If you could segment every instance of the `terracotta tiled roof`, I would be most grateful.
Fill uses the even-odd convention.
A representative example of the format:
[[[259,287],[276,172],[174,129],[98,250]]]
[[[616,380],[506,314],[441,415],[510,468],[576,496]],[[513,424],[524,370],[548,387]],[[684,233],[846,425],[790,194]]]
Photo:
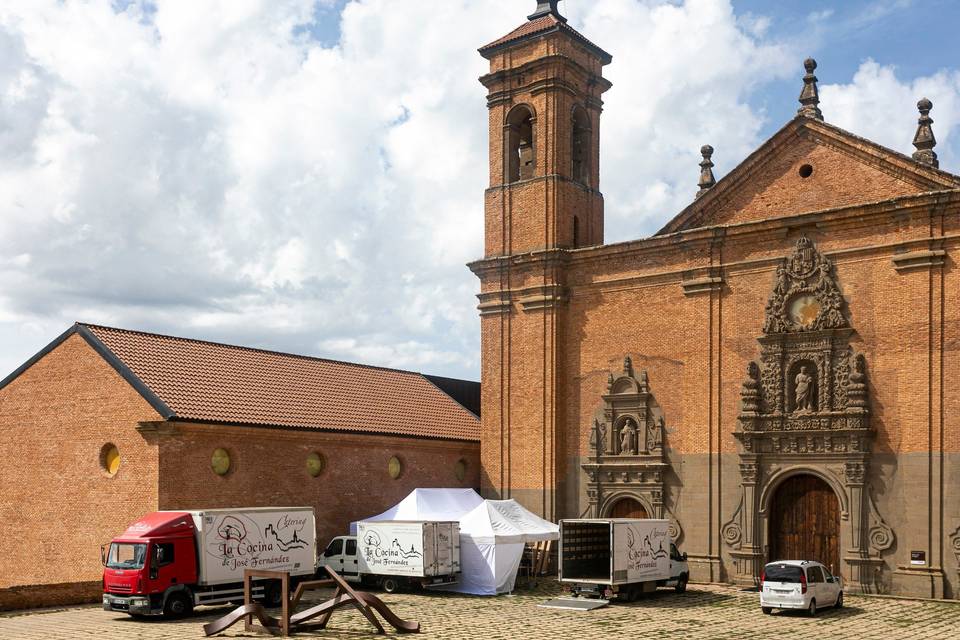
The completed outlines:
[[[526,22],[506,35],[480,48],[481,54],[491,53],[505,45],[544,33],[555,29],[564,31],[593,49],[605,60],[605,64],[610,62],[611,56],[574,29],[551,13]]]
[[[479,419],[418,373],[368,366],[80,323],[78,330],[92,335],[170,409],[173,418],[194,421],[355,431],[479,441]]]

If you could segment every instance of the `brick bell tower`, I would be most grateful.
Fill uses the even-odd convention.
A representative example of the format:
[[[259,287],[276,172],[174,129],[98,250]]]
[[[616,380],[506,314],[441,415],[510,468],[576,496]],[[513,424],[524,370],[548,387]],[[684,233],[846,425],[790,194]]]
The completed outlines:
[[[469,265],[481,280],[482,416],[481,453],[483,494],[489,497],[513,498],[546,518],[563,517],[563,488],[567,474],[561,390],[560,354],[566,305],[564,268],[569,250],[603,244],[603,197],[599,190],[599,125],[603,93],[612,86],[601,74],[612,57],[569,26],[557,8],[558,0],[541,1],[525,23],[510,33],[478,50],[490,63],[490,72],[479,79],[488,91],[490,185],[485,194],[485,258]],[[578,443],[570,443],[575,456]]]

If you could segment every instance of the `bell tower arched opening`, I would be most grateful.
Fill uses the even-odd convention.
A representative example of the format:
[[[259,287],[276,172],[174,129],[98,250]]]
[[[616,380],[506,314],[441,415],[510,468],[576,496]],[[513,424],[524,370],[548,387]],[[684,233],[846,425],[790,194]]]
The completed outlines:
[[[521,105],[513,109],[508,116],[506,126],[507,158],[507,182],[515,182],[532,178],[535,171],[534,131],[533,127],[534,115],[528,107]]]

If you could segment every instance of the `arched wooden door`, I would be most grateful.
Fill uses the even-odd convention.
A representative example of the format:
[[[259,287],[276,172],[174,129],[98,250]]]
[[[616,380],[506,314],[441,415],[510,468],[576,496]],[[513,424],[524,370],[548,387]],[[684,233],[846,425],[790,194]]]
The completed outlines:
[[[831,487],[824,480],[812,475],[804,474],[788,478],[777,489],[771,503],[769,527],[769,561],[780,560],[814,560],[822,563],[835,572],[840,571],[839,540],[839,501]]]
[[[648,518],[648,515],[643,505],[638,501],[632,498],[622,498],[615,503],[610,510],[609,518]]]

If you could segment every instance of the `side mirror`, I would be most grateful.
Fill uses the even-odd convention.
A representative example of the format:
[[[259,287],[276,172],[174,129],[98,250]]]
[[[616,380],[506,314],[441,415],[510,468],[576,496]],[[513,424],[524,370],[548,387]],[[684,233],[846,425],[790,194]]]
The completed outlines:
[[[160,562],[162,558],[162,549],[158,546],[153,546],[153,552],[150,564],[149,577],[151,579],[158,579],[158,571]]]
[[[686,562],[688,560],[688,556],[686,552],[683,552],[681,556],[682,561]]]
[[[100,550],[101,565],[106,567],[106,545],[101,545]]]
[[[331,550],[328,546],[328,548],[324,550],[323,557],[327,558],[333,555]]]

